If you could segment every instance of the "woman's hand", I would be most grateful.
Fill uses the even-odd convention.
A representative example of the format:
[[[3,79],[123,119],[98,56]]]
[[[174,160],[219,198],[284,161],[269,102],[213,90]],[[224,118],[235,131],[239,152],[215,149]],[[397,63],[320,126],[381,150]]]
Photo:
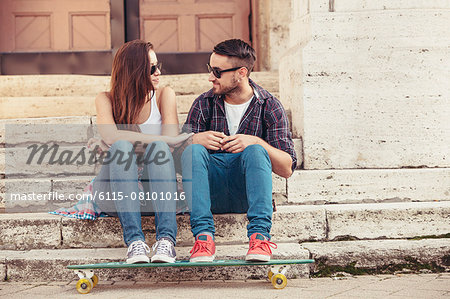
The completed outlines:
[[[164,136],[164,141],[170,146],[175,146],[179,145],[184,142],[191,137],[194,133],[182,133],[176,136]]]
[[[104,152],[108,151],[109,147],[104,141],[99,138],[90,138],[87,143],[87,147],[89,150],[93,150],[97,148],[97,154],[102,154],[100,153]]]

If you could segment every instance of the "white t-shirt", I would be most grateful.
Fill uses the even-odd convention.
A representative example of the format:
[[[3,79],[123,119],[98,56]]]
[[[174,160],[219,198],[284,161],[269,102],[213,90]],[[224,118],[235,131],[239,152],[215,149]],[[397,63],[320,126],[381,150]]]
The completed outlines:
[[[251,102],[253,98],[253,96],[250,100],[242,104],[235,105],[229,104],[226,102],[224,102],[225,106],[225,112],[230,135],[235,135],[238,130],[241,119]]]

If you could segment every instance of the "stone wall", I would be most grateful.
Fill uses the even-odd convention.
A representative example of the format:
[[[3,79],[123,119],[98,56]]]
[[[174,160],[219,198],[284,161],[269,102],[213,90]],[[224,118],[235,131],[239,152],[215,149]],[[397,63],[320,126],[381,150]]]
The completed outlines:
[[[292,112],[293,132],[296,138],[302,138],[304,146],[304,169],[435,167],[450,167],[450,123],[448,119],[450,112],[450,52],[448,37],[450,33],[450,3],[446,1],[390,1],[324,0],[318,1],[292,0],[293,13],[290,28],[290,38],[289,49],[280,62],[280,96]]]
[[[285,55],[290,39],[290,24],[292,17],[292,5],[291,0],[255,0],[251,4],[256,7],[252,10],[255,15],[253,19],[254,38],[256,42],[255,48],[258,53],[258,59],[257,64],[260,71],[278,71],[281,58]]]

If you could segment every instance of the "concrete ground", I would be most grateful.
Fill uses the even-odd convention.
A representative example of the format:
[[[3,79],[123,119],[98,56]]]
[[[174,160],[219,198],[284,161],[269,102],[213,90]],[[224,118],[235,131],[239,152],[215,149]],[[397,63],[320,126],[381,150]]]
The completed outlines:
[[[334,278],[292,279],[288,281],[287,287],[281,290],[275,290],[268,281],[259,280],[239,281],[215,281],[160,283],[152,283],[144,281],[101,281],[88,295],[80,295],[75,289],[75,281],[47,282],[40,283],[0,282],[0,298],[114,298],[147,298],[151,297],[158,298],[221,298],[437,298],[450,298],[450,273],[442,273],[440,274],[415,274],[360,276]]]

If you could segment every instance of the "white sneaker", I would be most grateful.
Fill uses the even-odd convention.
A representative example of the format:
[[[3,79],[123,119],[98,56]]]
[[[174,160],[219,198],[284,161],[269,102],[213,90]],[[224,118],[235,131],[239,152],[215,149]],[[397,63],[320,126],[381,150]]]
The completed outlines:
[[[152,253],[151,262],[154,263],[174,263],[176,258],[176,254],[175,250],[174,245],[169,239],[163,237],[155,243],[152,247]]]
[[[142,263],[149,263],[150,260],[147,254],[150,252],[150,249],[146,243],[140,240],[131,243],[128,248],[127,254],[127,258],[126,262],[127,264]]]

